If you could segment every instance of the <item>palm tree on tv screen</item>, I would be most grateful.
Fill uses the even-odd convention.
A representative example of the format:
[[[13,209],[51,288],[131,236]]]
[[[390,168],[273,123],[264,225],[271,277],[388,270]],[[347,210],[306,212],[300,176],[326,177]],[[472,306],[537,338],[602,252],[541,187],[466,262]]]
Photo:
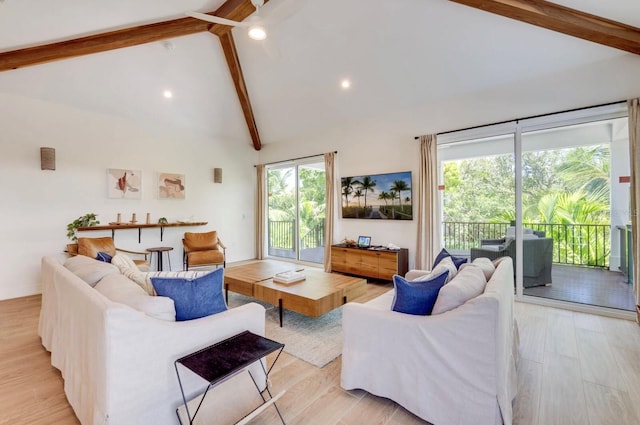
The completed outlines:
[[[369,176],[364,176],[361,183],[360,181],[359,183],[361,188],[364,192],[364,207],[366,211],[367,203],[367,192],[371,191],[372,193],[374,190],[375,185],[376,187],[376,181],[370,178],[372,177]]]
[[[397,193],[400,205],[400,209],[402,212],[402,192],[405,191],[409,190],[410,188],[404,180],[395,180],[391,188],[393,192]]]

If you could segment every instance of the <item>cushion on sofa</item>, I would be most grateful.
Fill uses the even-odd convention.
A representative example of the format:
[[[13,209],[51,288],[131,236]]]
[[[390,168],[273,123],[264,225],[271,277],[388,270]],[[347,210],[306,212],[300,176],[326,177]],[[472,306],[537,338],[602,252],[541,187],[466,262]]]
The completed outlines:
[[[211,315],[227,310],[227,306],[223,296],[222,286],[224,269],[220,268],[208,273],[203,276],[192,279],[186,278],[164,277],[151,277],[151,281],[156,293],[161,296],[167,296],[174,300],[177,321],[191,320]]]
[[[93,287],[104,277],[110,274],[119,274],[119,269],[113,265],[85,256],[79,255],[68,258],[63,265],[65,267],[80,278]]]
[[[116,266],[122,271],[123,269],[130,268],[136,268],[137,270],[137,267],[133,260],[128,256],[120,253],[117,253],[117,254],[113,256],[110,263]]]
[[[484,257],[480,257],[475,259],[472,263],[463,264],[460,269],[461,270],[466,267],[473,265],[479,267],[483,271],[486,281],[489,281],[495,271],[495,267],[493,263],[489,258]]]
[[[436,276],[440,275],[445,271],[449,271],[445,284],[452,280],[455,276],[457,274],[458,270],[453,261],[451,257],[444,257],[438,264],[430,273],[421,276],[413,280],[414,282],[421,281],[429,280]]]
[[[507,258],[511,258],[508,256],[502,256],[504,257],[500,257],[492,261],[493,264],[495,268],[498,268],[499,264],[504,260]]]
[[[430,315],[437,298],[438,293],[445,283],[449,272],[446,271],[427,280],[417,281],[408,281],[400,275],[393,275],[394,289],[394,297],[391,308],[394,311],[407,314],[418,315]]]
[[[457,276],[440,290],[437,299],[434,304],[432,314],[434,315],[443,313],[447,311],[452,310],[467,302],[467,301],[480,295],[484,292],[487,282],[484,274],[481,268],[474,265],[469,265],[463,269],[459,270]]]
[[[135,283],[126,277],[120,274],[114,274],[105,277],[95,286],[95,290],[99,292],[112,301],[127,305],[150,316],[161,320],[170,321],[175,321],[175,311],[173,299],[167,297],[151,296],[147,293]]]
[[[432,270],[439,264],[442,259],[449,257],[452,259],[457,269],[459,269],[461,265],[467,262],[467,258],[463,257],[456,257],[450,254],[447,250],[443,248],[438,255],[437,255],[433,265]]]

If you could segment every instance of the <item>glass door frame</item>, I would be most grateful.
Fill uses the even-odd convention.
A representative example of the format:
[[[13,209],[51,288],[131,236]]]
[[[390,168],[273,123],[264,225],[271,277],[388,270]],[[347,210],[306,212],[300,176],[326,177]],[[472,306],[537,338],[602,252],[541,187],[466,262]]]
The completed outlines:
[[[581,310],[594,311],[611,311],[608,307],[587,306],[583,309],[576,304],[564,301],[545,299],[541,302],[538,297],[524,295],[523,272],[522,186],[523,182],[522,167],[522,157],[523,153],[522,134],[528,132],[591,122],[601,120],[627,117],[628,111],[624,103],[616,103],[607,105],[551,114],[479,127],[438,135],[438,147],[472,140],[513,134],[514,145],[513,149],[514,159],[516,238],[516,265],[515,276],[516,290],[515,294],[516,300],[553,305],[572,305]],[[440,212],[438,225],[442,226],[443,208],[442,192],[439,192],[439,206]],[[443,171],[439,170],[440,179]],[[440,161],[437,166],[441,167]],[[627,317],[626,313],[621,315]]]
[[[322,155],[307,157],[295,160],[285,161],[269,164],[265,164],[264,185],[267,193],[265,195],[265,218],[266,222],[264,228],[266,258],[288,261],[293,261],[317,265],[318,263],[311,263],[301,259],[300,222],[300,181],[299,168],[313,164],[322,164],[324,169],[324,160]],[[294,172],[295,218],[293,240],[295,254],[295,258],[282,257],[269,254],[269,182],[269,172],[273,170],[283,169],[292,168]]]

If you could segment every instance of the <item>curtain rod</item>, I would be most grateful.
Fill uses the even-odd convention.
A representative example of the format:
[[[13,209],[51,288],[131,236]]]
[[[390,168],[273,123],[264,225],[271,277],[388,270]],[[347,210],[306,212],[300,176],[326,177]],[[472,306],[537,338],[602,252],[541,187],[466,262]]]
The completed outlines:
[[[289,162],[304,159],[316,157],[325,155],[322,152],[321,154],[311,155],[284,160],[268,163],[263,164],[266,165],[272,165],[276,164]],[[338,153],[338,151],[333,151],[334,155]]]
[[[461,131],[465,131],[470,130],[497,125],[503,124],[515,121],[517,122],[523,120],[537,118],[559,114],[564,113],[572,112],[594,108],[613,105],[621,103],[626,102],[625,100],[612,102],[590,106],[577,108],[555,112],[550,113],[542,114],[519,118],[488,124],[479,125],[456,130],[452,130],[436,133],[438,135],[442,135],[456,132]],[[415,136],[414,139],[417,140],[421,137],[419,136]]]

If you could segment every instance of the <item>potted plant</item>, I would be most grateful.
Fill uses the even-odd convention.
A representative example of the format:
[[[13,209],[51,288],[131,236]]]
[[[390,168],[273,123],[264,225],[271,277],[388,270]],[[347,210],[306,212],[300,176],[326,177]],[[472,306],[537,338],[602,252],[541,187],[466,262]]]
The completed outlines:
[[[67,225],[67,236],[73,243],[67,245],[67,252],[71,255],[77,254],[77,229],[81,227],[89,227],[94,226],[100,223],[95,213],[89,213],[79,217]]]

